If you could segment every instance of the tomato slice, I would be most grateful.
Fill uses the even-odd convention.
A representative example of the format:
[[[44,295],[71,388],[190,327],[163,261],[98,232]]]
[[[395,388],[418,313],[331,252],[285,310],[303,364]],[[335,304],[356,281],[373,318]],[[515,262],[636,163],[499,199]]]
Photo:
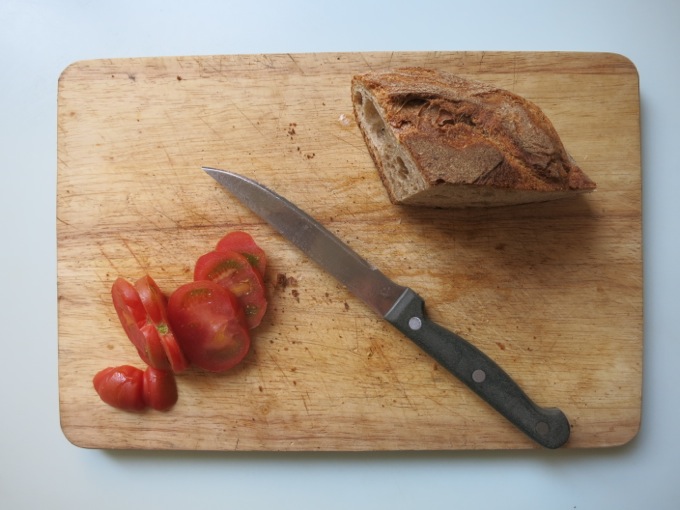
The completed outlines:
[[[147,367],[143,375],[143,397],[145,404],[156,410],[163,411],[169,410],[178,401],[178,392],[174,374],[170,371],[161,370],[151,367]]]
[[[124,365],[117,367],[109,367],[97,373],[93,379],[93,384],[96,391],[102,400],[106,403],[116,408],[128,411],[141,411],[147,406],[143,395],[144,377],[144,373],[138,368],[128,365]]]
[[[266,256],[264,251],[259,247],[250,234],[240,231],[235,231],[227,234],[217,243],[216,251],[234,251],[245,256],[249,263],[259,271],[260,275],[264,276],[266,267]]]
[[[182,350],[191,363],[208,371],[221,372],[229,369],[240,363],[249,351],[251,341],[246,320],[241,307],[235,296],[217,283],[207,280],[202,280],[185,284],[178,288],[170,297],[168,305],[168,319]]]
[[[188,363],[180,348],[170,327],[167,317],[167,300],[156,283],[150,276],[146,275],[138,280],[135,284],[136,289],[146,312],[145,320],[155,328],[158,337],[166,355],[171,369],[175,372],[178,373],[184,370],[188,367]]]
[[[119,319],[128,337],[136,348],[142,360],[148,365],[157,368],[166,370],[171,368],[170,364],[156,327],[147,321],[147,312],[138,292],[132,284],[122,278],[117,278],[112,287],[112,300]]]
[[[203,255],[197,261],[194,272],[194,281],[207,280],[214,281],[235,295],[243,308],[249,328],[254,328],[260,324],[267,307],[266,292],[261,274],[248,261],[244,256],[234,251],[214,251]]]

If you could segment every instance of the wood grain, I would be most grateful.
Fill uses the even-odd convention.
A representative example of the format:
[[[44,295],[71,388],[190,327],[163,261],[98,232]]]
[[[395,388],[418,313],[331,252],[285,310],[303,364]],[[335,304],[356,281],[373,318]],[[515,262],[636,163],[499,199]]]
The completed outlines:
[[[614,54],[542,53],[417,52],[250,55],[79,61],[63,71],[58,88],[58,191],[57,201],[60,418],[65,436],[78,446],[100,448],[234,450],[423,450],[535,448],[529,440],[230,196],[200,170],[201,164],[232,169],[256,179],[297,203],[399,283],[411,286],[425,298],[432,318],[469,339],[501,364],[538,404],[563,408],[573,427],[568,447],[605,447],[623,444],[635,437],[640,424],[642,355],[641,179],[638,75],[631,61]],[[353,118],[349,88],[353,73],[405,65],[433,66],[512,90],[537,103],[553,122],[567,149],[599,186],[595,194],[566,201],[486,210],[438,210],[403,208],[390,204]],[[110,299],[110,285],[119,276],[134,280],[149,272],[167,293],[191,278],[194,260],[233,228],[249,230],[270,255],[266,279],[271,304],[263,325],[254,331],[254,347],[242,366],[222,376],[191,370],[178,377],[180,400],[171,412],[123,413],[102,404],[91,385],[92,376],[103,367],[127,363],[143,366],[118,323]],[[276,286],[279,273],[295,278],[296,287]]]

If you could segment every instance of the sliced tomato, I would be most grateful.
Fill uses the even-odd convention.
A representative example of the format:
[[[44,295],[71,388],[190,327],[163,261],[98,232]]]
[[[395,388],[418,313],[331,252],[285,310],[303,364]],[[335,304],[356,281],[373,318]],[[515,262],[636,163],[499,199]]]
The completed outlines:
[[[145,321],[154,328],[162,346],[172,371],[178,373],[184,370],[188,367],[188,363],[177,342],[167,319],[167,300],[156,283],[150,276],[146,275],[138,280],[134,285],[144,306],[146,312]]]
[[[117,278],[112,287],[112,300],[119,319],[128,337],[136,348],[141,358],[146,364],[155,368],[167,370],[171,368],[169,361],[155,326],[147,320],[147,312],[140,296],[135,287],[123,278]]]
[[[212,251],[198,258],[195,268],[194,275],[194,281],[211,280],[233,293],[241,304],[247,320],[249,328],[254,328],[260,324],[267,307],[266,292],[261,274],[252,266],[244,256],[234,251]]]
[[[142,411],[146,406],[143,392],[144,380],[144,375],[143,371],[135,367],[127,365],[116,367],[110,367],[103,370],[96,374],[93,379],[93,384],[96,391],[102,400],[106,403],[116,408],[128,411]]]
[[[264,276],[266,267],[266,256],[264,251],[259,247],[250,234],[240,231],[235,231],[227,234],[219,241],[216,247],[216,251],[234,251],[243,255],[250,262],[252,266],[256,268],[262,276]]]
[[[151,367],[147,367],[143,374],[143,398],[146,405],[156,410],[165,411],[174,406],[178,399],[178,392],[174,374],[170,371],[161,370]]]
[[[182,350],[189,361],[196,366],[209,371],[220,372],[227,370],[240,363],[249,351],[251,341],[245,316],[239,303],[235,296],[217,283],[207,280],[201,280],[186,284],[178,288],[170,297],[168,305],[168,319]]]

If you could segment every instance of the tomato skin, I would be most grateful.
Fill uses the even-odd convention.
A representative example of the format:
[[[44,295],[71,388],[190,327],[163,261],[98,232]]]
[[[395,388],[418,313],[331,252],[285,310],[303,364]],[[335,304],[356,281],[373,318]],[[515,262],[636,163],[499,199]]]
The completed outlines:
[[[135,367],[127,365],[117,367],[109,367],[97,373],[93,379],[93,384],[96,391],[102,400],[113,407],[127,411],[141,411],[147,406],[143,395],[144,375],[143,371]]]
[[[146,313],[145,321],[156,329],[156,334],[167,358],[169,365],[173,372],[178,373],[184,371],[188,366],[188,362],[182,352],[177,342],[168,320],[167,315],[167,299],[153,279],[148,274],[138,280],[135,284],[135,288],[138,293]]]
[[[252,266],[244,256],[234,251],[212,251],[201,256],[196,262],[194,276],[194,281],[207,280],[215,282],[235,295],[243,309],[250,329],[257,327],[261,322],[267,308],[266,291],[261,274]]]
[[[161,369],[170,369],[170,363],[164,349],[156,327],[147,322],[147,313],[139,294],[135,287],[123,278],[117,278],[114,283],[111,291],[114,307],[121,323],[128,337],[136,348],[141,358],[147,365]]]
[[[143,399],[146,405],[158,411],[166,411],[173,407],[178,399],[178,392],[174,374],[170,371],[156,369],[152,367],[147,367],[143,374]]]
[[[242,231],[234,231],[227,234],[217,243],[215,251],[235,251],[245,256],[249,263],[259,271],[260,275],[264,276],[266,267],[266,256],[264,251],[259,247],[250,234]]]
[[[182,350],[189,361],[197,367],[214,372],[226,371],[240,363],[249,351],[251,341],[246,320],[239,302],[234,295],[216,283],[208,280],[200,280],[185,284],[171,294],[168,305],[168,319]]]

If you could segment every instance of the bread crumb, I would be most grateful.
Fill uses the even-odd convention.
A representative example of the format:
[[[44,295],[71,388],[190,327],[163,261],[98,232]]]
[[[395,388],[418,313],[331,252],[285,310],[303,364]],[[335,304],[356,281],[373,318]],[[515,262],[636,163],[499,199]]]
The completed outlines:
[[[297,281],[293,276],[288,277],[285,273],[278,273],[276,279],[275,288],[280,289],[284,289],[288,287],[288,286],[295,287],[297,286]]]
[[[342,126],[346,127],[350,126],[351,122],[351,121],[350,117],[349,117],[343,113],[339,116],[338,120]]]

